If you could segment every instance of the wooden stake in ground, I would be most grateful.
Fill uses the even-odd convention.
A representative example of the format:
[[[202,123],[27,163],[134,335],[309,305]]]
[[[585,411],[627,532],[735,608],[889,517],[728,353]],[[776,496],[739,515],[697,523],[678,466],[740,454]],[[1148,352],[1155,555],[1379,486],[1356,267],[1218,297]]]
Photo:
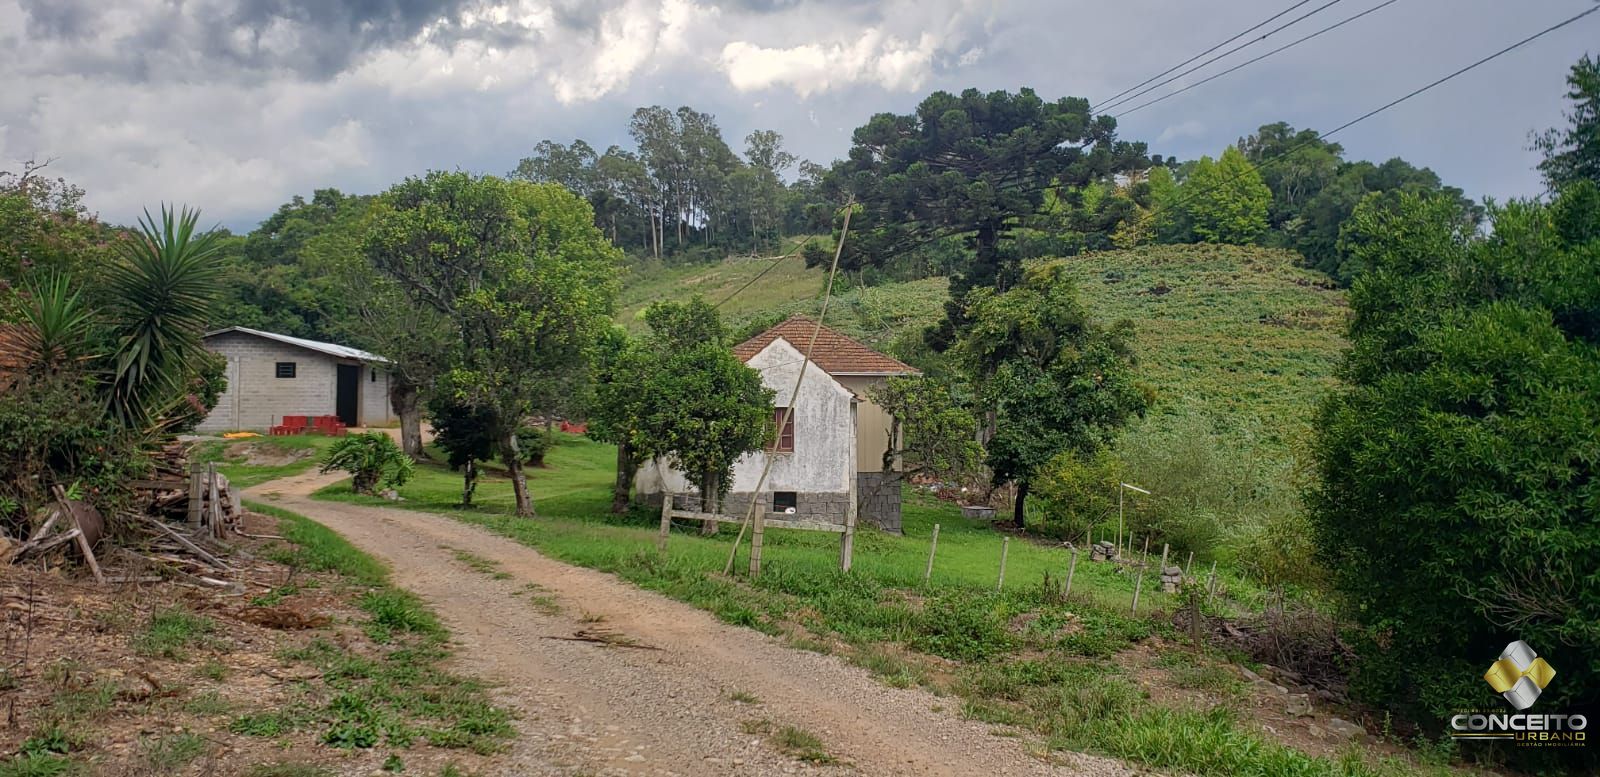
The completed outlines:
[[[1165,575],[1166,573],[1168,555],[1170,546],[1167,542],[1163,544],[1161,562],[1158,571],[1158,575]]]
[[[1187,577],[1190,573],[1192,569],[1192,564],[1194,557],[1194,552],[1190,550],[1184,570],[1184,575]]]
[[[751,526],[751,538],[749,568],[749,574],[752,579],[760,576],[764,540],[765,510],[756,510]]]
[[[841,542],[840,570],[844,572],[849,572],[853,564],[853,548],[857,517],[857,505],[853,485],[848,496],[845,529]],[[850,482],[855,483],[855,477],[851,476]]]
[[[997,585],[997,591],[1003,590],[1009,545],[1009,537],[1004,537],[1002,545],[1002,553],[1000,561],[999,574]]]
[[[1136,564],[1136,584],[1132,602],[1132,615],[1136,616],[1144,574],[1143,564]]]
[[[659,531],[657,542],[658,552],[664,555],[666,551],[670,531],[672,504],[673,497],[672,492],[662,491],[662,506]]]
[[[209,463],[207,467],[209,495],[209,514],[212,536],[220,538],[222,535],[222,516],[216,468],[215,463]]]
[[[189,491],[188,515],[187,519],[191,532],[196,532],[200,527],[202,518],[203,488],[202,474],[205,466],[198,462],[191,464]]]
[[[1214,560],[1209,577],[1208,584],[1208,590],[1207,605],[1211,604],[1215,594],[1216,572],[1216,561]]]
[[[1076,565],[1078,558],[1078,552],[1076,548],[1072,548],[1069,565],[1069,570],[1063,592],[1062,597],[1064,600],[1069,597],[1071,592]]]
[[[940,527],[937,522],[933,527],[932,535],[924,579],[924,587],[930,583],[932,569],[933,569]]]

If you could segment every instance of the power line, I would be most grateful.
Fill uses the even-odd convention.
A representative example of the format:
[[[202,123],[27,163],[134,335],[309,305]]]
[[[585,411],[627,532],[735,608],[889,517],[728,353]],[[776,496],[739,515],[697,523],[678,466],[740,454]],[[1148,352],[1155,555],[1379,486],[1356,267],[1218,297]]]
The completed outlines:
[[[1310,2],[1312,0],[1300,0],[1287,8],[1247,29],[1159,73],[1100,102],[1109,103],[1147,84],[1193,62],[1198,59],[1260,28]]]
[[[1243,49],[1260,42],[1277,33],[1325,10],[1337,4],[1343,0],[1331,0],[1324,4],[1283,24],[1278,26],[1259,36],[1233,47],[1194,66],[1149,86],[1122,97],[1091,108],[1091,112],[1102,113],[1108,109],[1124,104],[1204,68]]]
[[[1256,171],[1288,158],[1296,151],[1321,141],[1407,101],[1534,41],[1600,11],[1600,4],[1588,10],[1577,14],[1518,41],[1436,80],[1338,126],[1292,146],[1275,156],[1255,166]],[[1146,212],[1140,221],[1152,220],[1158,213],[1184,204],[1193,199],[1213,192],[1236,181],[1247,172],[1241,172],[1204,190],[1182,197],[1163,207],[1159,205]]]
[[[785,260],[793,257],[802,251],[807,243],[803,240],[793,251],[779,256],[772,260],[767,267],[761,270],[757,275],[713,305],[713,309],[718,309],[735,297],[753,285]]]
[[[1119,119],[1139,110],[1179,95],[1274,55],[1320,36],[1395,3],[1399,0],[1385,0],[1387,1],[1284,45],[1210,76],[1200,81],[1118,113],[1113,116]]]

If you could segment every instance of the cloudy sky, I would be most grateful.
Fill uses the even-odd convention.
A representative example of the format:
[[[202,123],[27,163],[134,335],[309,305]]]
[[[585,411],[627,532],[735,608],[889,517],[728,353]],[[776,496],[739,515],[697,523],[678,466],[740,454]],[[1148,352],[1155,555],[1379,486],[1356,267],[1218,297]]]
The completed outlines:
[[[50,169],[89,190],[88,204],[111,221],[128,221],[142,207],[165,201],[188,202],[231,228],[249,228],[291,196],[327,186],[367,193],[432,167],[503,173],[543,138],[585,138],[597,147],[626,142],[626,119],[638,105],[691,106],[715,114],[734,148],[751,129],[777,129],[800,156],[824,162],[845,154],[851,130],[877,111],[906,112],[932,90],[1036,88],[1043,96],[1108,97],[1291,5],[1282,0],[536,0],[0,0],[0,169],[15,169],[20,160],[54,158]],[[1149,141],[1154,151],[1186,158],[1213,153],[1266,121],[1328,129],[1593,4],[1594,0],[1400,0],[1341,29],[1121,120],[1122,137]],[[1600,52],[1599,13],[1338,136],[1355,158],[1398,156],[1432,168],[1473,196],[1535,196],[1540,190],[1527,133],[1559,122],[1565,70],[1585,51]],[[1378,4],[1381,0],[1342,0],[1314,17],[1240,53],[1258,53]],[[1288,18],[1326,3],[1315,0]]]

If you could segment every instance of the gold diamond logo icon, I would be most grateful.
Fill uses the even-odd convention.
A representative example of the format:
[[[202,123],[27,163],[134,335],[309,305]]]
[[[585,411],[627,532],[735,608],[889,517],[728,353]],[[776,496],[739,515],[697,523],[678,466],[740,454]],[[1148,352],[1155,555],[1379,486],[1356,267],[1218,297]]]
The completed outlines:
[[[1519,711],[1531,707],[1555,675],[1555,669],[1536,653],[1526,642],[1519,640],[1511,643],[1506,647],[1484,676],[1489,685]]]

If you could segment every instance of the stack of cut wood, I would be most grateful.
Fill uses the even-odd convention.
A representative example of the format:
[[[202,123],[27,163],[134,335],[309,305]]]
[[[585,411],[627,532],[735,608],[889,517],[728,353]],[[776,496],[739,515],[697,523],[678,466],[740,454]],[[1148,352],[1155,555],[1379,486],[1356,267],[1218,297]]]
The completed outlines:
[[[244,513],[241,495],[212,464],[190,466],[183,445],[174,443],[156,454],[153,477],[129,484],[140,497],[136,511],[117,512],[115,531],[108,531],[107,521],[90,505],[68,499],[58,487],[55,502],[40,514],[36,529],[26,541],[0,548],[0,563],[20,563],[32,560],[48,565],[65,562],[68,556],[79,556],[99,581],[125,582],[150,578],[141,572],[156,572],[212,587],[237,587],[223,578],[234,570],[218,556],[222,548],[215,542],[239,531]],[[135,566],[132,575],[108,578],[101,569],[96,549],[103,535],[114,534],[116,547],[109,552]],[[103,558],[108,550],[98,549]]]

